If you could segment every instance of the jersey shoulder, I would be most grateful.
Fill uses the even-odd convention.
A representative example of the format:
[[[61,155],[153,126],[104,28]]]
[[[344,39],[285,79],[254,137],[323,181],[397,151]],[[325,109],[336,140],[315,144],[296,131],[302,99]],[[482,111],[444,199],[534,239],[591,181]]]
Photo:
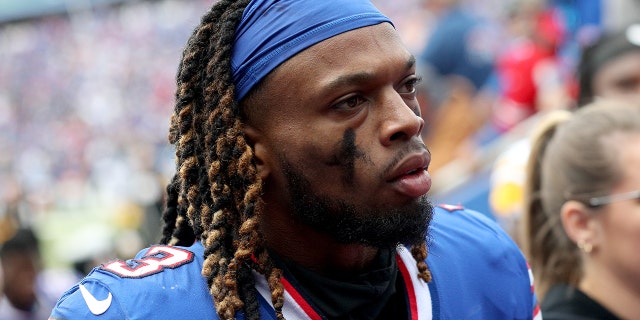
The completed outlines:
[[[213,302],[205,280],[201,274],[203,259],[203,248],[199,242],[190,247],[154,246],[140,251],[133,260],[114,260],[97,267],[89,274],[60,298],[53,310],[50,319],[159,319],[198,318],[217,319]]]
[[[515,243],[496,221],[481,213],[456,205],[441,204],[435,207],[433,220],[429,228],[429,241],[430,255],[464,259],[471,256],[478,256],[480,262],[486,261],[490,263],[502,261],[508,257],[524,264],[524,257]]]
[[[520,249],[504,230],[494,221],[481,213],[458,206],[440,205],[435,208],[433,220],[429,228],[428,251],[427,263],[433,277],[430,287],[436,297],[434,305],[442,318],[471,318],[530,319],[537,304],[532,288],[532,283],[528,265]]]

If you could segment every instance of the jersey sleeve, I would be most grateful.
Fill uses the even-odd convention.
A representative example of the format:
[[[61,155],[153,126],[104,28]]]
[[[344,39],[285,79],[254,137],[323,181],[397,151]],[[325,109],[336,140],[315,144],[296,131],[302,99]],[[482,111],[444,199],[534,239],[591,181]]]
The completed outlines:
[[[99,281],[89,278],[87,278],[70,289],[59,299],[48,320],[102,319],[100,320],[114,319],[127,319],[116,298],[108,287]]]
[[[190,247],[165,246],[159,245],[142,250],[134,259],[124,261],[117,259],[98,266],[79,283],[73,287],[61,297],[50,315],[50,320],[97,319],[218,319],[212,296],[210,296],[206,280],[201,274],[204,249],[199,242]]]

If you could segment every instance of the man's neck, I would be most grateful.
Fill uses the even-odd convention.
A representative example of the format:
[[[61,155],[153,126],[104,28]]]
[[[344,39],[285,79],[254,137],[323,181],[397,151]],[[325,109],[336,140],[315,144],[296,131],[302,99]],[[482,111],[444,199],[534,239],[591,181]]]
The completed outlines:
[[[320,275],[293,262],[285,260],[277,254],[270,252],[277,266],[284,271],[284,276],[295,289],[299,291],[323,314],[329,319],[384,319],[395,318],[406,309],[406,302],[403,294],[395,294],[402,291],[403,284],[396,261],[396,251],[393,247],[385,250],[381,250],[368,267],[360,272],[346,275],[342,273],[336,273],[326,276]]]
[[[338,273],[346,274],[357,273],[367,268],[378,254],[379,249],[361,244],[345,244],[339,243],[326,234],[320,233],[304,225],[291,222],[287,225],[275,227],[272,223],[266,221],[262,225],[267,247],[282,257],[320,274],[328,275]]]

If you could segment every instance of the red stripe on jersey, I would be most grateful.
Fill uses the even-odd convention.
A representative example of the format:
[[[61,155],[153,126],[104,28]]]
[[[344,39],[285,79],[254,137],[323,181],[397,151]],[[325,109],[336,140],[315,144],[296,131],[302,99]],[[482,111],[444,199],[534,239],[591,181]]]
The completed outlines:
[[[288,280],[283,277],[282,276],[281,281],[286,291],[291,295],[294,300],[312,320],[322,320],[322,318],[306,301],[300,294],[291,284]]]
[[[412,280],[408,270],[404,263],[399,255],[396,255],[396,260],[405,283],[406,288],[409,301],[410,313],[410,319],[418,319],[418,314],[416,298]]]
[[[538,319],[538,317],[540,314],[540,309],[539,305],[536,305],[536,306],[533,312],[533,317],[534,319]]]

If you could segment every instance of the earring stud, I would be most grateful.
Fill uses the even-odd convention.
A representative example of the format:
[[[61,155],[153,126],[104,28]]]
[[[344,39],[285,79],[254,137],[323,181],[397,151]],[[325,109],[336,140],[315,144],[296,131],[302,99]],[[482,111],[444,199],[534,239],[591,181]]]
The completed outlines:
[[[578,248],[583,251],[583,252],[588,254],[592,252],[593,248],[593,245],[590,243],[588,243],[584,240],[579,240],[577,244]]]

